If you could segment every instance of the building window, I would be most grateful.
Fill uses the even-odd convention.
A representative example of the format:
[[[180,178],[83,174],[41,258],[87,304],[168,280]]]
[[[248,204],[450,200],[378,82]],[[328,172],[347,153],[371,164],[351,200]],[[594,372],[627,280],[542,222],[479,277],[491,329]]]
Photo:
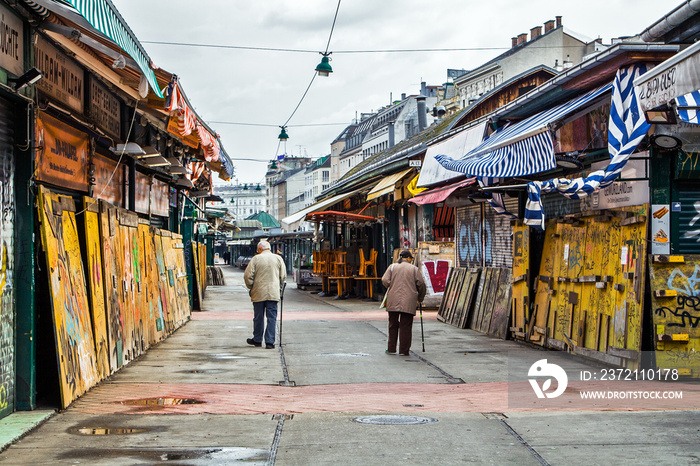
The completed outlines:
[[[330,174],[328,170],[324,170],[322,173],[322,182],[326,183],[329,182],[330,178]]]

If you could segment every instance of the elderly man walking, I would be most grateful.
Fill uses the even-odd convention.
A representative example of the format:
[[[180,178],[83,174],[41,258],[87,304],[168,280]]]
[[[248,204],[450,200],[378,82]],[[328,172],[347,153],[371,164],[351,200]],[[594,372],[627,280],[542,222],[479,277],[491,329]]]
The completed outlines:
[[[253,346],[260,347],[264,338],[267,349],[273,349],[275,345],[275,333],[277,314],[277,306],[280,299],[281,289],[286,279],[286,267],[282,257],[271,252],[269,242],[262,240],[258,243],[257,250],[258,254],[251,260],[245,270],[244,280],[249,292],[254,309],[254,321],[253,338],[248,338],[247,343]],[[263,322],[267,319],[266,329]]]

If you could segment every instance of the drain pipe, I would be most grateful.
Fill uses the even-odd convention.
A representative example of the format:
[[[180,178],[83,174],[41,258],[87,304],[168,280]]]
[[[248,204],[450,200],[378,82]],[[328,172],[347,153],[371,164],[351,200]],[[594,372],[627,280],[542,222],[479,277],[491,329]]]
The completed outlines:
[[[394,147],[395,143],[395,129],[394,122],[390,122],[388,125],[388,148],[390,148]]]
[[[700,0],[686,0],[685,2],[644,30],[640,35],[641,39],[645,42],[653,42],[657,41],[665,34],[675,28],[694,15],[700,12]]]
[[[426,100],[426,96],[421,95],[416,98],[417,102],[418,121],[419,133],[427,128],[427,121]]]

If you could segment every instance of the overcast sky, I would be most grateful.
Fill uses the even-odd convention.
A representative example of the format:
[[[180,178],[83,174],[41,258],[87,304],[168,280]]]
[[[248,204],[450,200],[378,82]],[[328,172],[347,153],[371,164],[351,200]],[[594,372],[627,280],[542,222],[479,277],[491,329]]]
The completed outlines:
[[[333,72],[329,78],[317,77],[288,126],[287,154],[319,157],[330,153],[330,143],[358,113],[369,112],[400,98],[401,93],[418,94],[421,80],[432,86],[445,83],[447,68],[472,69],[511,48],[511,38],[560,15],[565,28],[590,38],[602,38],[607,45],[612,38],[638,34],[681,3],[677,0],[590,0],[586,1],[534,0],[527,2],[510,0],[472,1],[446,0],[435,2],[412,0],[342,0],[330,45]],[[217,131],[236,168],[239,183],[263,183],[267,161],[284,152],[284,145],[278,148],[279,128],[292,114],[312,78],[327,43],[337,0],[112,0],[158,67],[178,75],[185,91],[198,114]],[[151,41],[308,50],[317,52],[285,52],[158,45]],[[391,53],[339,53],[343,51],[441,48],[484,48],[488,50]],[[247,126],[222,122],[255,124],[272,126]],[[237,159],[256,159],[258,163]]]

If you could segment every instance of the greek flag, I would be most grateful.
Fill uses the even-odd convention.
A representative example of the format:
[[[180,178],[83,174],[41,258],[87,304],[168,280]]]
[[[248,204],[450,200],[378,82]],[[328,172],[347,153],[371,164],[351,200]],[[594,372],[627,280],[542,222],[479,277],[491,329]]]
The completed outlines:
[[[596,191],[609,185],[618,177],[628,159],[650,128],[640,107],[634,91],[633,80],[647,71],[647,66],[643,64],[636,64],[619,70],[613,83],[611,110],[609,120],[608,143],[611,160],[607,168],[591,173],[587,178],[567,179],[553,179],[546,181],[537,181],[528,183],[528,200],[526,206],[524,223],[539,229],[545,229],[545,220],[541,202],[541,194],[555,191],[571,199],[581,199]]]
[[[698,110],[700,107],[700,91],[694,91],[694,92],[675,98],[679,117],[683,122],[694,124],[700,124],[698,117]]]

